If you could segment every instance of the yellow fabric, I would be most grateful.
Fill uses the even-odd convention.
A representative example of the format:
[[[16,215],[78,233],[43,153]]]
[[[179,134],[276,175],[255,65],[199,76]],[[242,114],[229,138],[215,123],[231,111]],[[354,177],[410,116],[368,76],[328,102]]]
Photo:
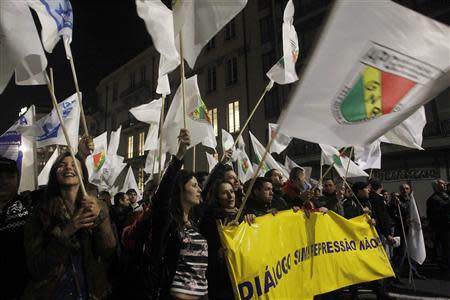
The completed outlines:
[[[224,247],[230,275],[233,285],[236,299],[311,299],[315,295],[324,293],[357,283],[371,281],[386,277],[395,276],[383,247],[380,242],[376,230],[368,224],[369,218],[365,215],[348,220],[330,211],[326,214],[320,213],[311,213],[309,220],[303,212],[283,211],[274,216],[270,214],[257,218],[253,225],[242,223],[238,226],[226,226],[218,225],[222,243]]]
[[[378,69],[368,66],[364,70],[363,80],[364,90],[364,98],[366,109],[366,113],[369,118],[378,117],[382,115],[382,103],[381,98],[382,100],[381,89],[381,73]]]

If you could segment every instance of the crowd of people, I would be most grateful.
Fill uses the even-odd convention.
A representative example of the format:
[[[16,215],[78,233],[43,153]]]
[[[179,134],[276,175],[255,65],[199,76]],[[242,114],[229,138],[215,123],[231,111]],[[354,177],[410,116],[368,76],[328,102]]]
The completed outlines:
[[[142,199],[138,199],[135,189],[110,195],[109,191],[99,191],[87,182],[88,175],[84,160],[89,150],[91,141],[79,147],[81,152],[74,161],[69,153],[62,153],[51,168],[48,184],[44,189],[17,195],[19,178],[16,162],[0,157],[0,237],[2,244],[0,248],[0,271],[8,283],[2,290],[2,299],[235,299],[218,230],[217,223],[236,225],[235,220],[249,182],[241,183],[229,162],[232,152],[228,152],[209,174],[204,172],[194,173],[182,168],[183,158],[190,143],[189,131],[182,129],[179,136],[178,154],[172,156],[161,178],[155,177],[146,185]],[[370,215],[372,225],[376,227],[396,274],[400,275],[411,270],[416,277],[422,278],[417,264],[408,262],[403,233],[411,226],[409,206],[412,192],[410,183],[401,184],[399,192],[387,192],[377,179],[352,183],[325,178],[320,186],[310,184],[303,169],[295,166],[290,172],[289,178],[284,178],[280,170],[271,169],[262,177],[257,177],[244,208],[240,222],[254,223],[256,217],[291,209],[297,213],[324,212],[332,211],[348,219],[365,213]],[[435,239],[436,258],[442,270],[449,268],[450,207],[449,184],[439,179],[433,182],[434,193],[427,201],[427,217]],[[75,163],[81,171],[81,177],[88,193],[83,196]],[[322,299],[337,299],[341,291],[334,292],[316,297]],[[356,297],[354,286],[349,291]]]

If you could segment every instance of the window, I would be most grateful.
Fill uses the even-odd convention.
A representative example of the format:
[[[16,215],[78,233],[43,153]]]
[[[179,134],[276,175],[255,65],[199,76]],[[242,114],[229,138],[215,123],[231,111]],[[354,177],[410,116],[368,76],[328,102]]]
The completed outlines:
[[[240,127],[239,108],[239,101],[234,101],[236,102],[229,103],[228,106],[228,130],[231,134],[232,133],[239,131]]]
[[[146,66],[144,65],[142,66],[141,66],[140,70],[141,78],[141,82],[144,82],[146,79]]]
[[[238,58],[234,57],[227,60],[227,65],[226,69],[227,73],[226,82],[228,86],[237,82],[237,59]]]
[[[140,167],[138,171],[138,187],[141,192],[145,191],[144,190],[144,186],[145,180],[144,181],[145,176],[144,172],[144,168]]]
[[[214,37],[207,43],[206,47],[207,51],[209,51],[215,48],[215,37]]]
[[[118,84],[116,81],[113,85],[112,97],[112,101],[115,102],[118,100]]]
[[[208,92],[212,92],[216,90],[216,67],[212,67],[207,69],[207,90]]]
[[[134,88],[135,86],[136,73],[135,72],[131,72],[133,73],[130,73],[129,77],[130,83],[130,89]]]
[[[139,156],[145,155],[144,154],[145,137],[145,132],[140,132],[139,135]]]
[[[212,124],[215,136],[218,136],[218,121],[217,108],[212,108],[214,109],[210,109],[208,112],[209,119],[211,120],[211,124]]]
[[[128,147],[127,158],[131,159],[132,157],[133,159],[133,140],[134,140],[132,135],[128,137]]]
[[[263,44],[273,40],[274,33],[274,29],[272,19],[270,15],[261,19],[260,20],[260,34],[261,44]]]
[[[274,51],[272,51],[262,55],[262,69],[263,79],[266,79],[266,74],[270,69],[275,63],[276,63],[275,58],[276,60]]]
[[[236,35],[235,26],[235,20],[233,19],[226,25],[225,30],[225,40],[229,40],[233,39]]]

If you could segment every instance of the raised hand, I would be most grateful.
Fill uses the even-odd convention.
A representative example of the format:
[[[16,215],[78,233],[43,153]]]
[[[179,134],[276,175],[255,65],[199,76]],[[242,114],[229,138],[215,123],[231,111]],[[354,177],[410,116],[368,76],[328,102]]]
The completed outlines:
[[[186,129],[180,129],[180,132],[178,137],[179,145],[178,150],[176,156],[179,160],[182,160],[187,150],[191,143],[191,139],[189,131]]]

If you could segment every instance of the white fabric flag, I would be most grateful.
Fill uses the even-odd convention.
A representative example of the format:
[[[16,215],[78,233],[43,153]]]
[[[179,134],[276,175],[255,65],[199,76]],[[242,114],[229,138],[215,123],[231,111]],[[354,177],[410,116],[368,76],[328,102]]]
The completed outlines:
[[[318,144],[322,150],[323,164],[326,165],[333,165],[335,169],[341,177],[345,177],[347,172],[347,178],[358,177],[369,177],[369,175],[365,172],[349,158],[343,155],[341,155],[337,149],[331,146],[323,144]],[[347,165],[348,166],[348,173],[347,170]]]
[[[240,181],[244,183],[252,178],[254,174],[254,170],[251,162],[246,152],[242,150],[237,150],[237,162],[238,176]]]
[[[206,152],[205,153],[207,158],[209,170],[210,173],[217,164],[218,162],[218,159],[213,155]]]
[[[142,194],[139,188],[138,187],[133,171],[131,166],[129,166],[124,182],[120,191],[125,193],[126,191],[130,189],[134,189],[137,193],[137,199],[142,199]]]
[[[298,77],[296,71],[295,66],[299,53],[299,46],[297,33],[293,24],[295,9],[293,2],[289,0],[284,11],[284,19],[282,27],[283,45],[283,56],[267,73],[268,78],[279,84],[288,84],[297,81]]]
[[[159,122],[155,124],[150,124],[149,130],[145,141],[144,147],[144,151],[149,150],[154,150],[159,149],[159,136],[158,138],[159,130]]]
[[[258,177],[263,177],[265,176],[264,165],[260,170],[258,174]],[[258,168],[258,164],[252,163],[253,174],[254,173],[254,171],[255,173]]]
[[[58,152],[58,148],[56,148],[46,163],[44,167],[41,171],[38,176],[38,186],[45,186],[48,184],[49,176],[51,168],[55,162],[59,154]]]
[[[102,169],[102,173],[100,181],[99,189],[103,190],[107,190],[113,188],[115,182],[118,177],[127,164],[123,162],[124,158],[120,156],[113,154],[107,154],[106,159],[104,165]]]
[[[197,82],[197,77],[196,75],[185,80],[186,120],[187,128],[190,132],[191,136],[191,147],[197,144],[202,143],[204,146],[215,149],[217,145],[215,134],[209,118],[207,109],[201,98]],[[183,108],[181,86],[177,90],[164,122],[163,131],[163,150],[172,154],[176,154],[178,146],[178,137],[180,129],[184,127],[183,116]]]
[[[161,112],[162,98],[153,100],[146,104],[141,105],[134,107],[129,110],[132,115],[139,121],[149,124],[154,123],[159,123]]]
[[[376,140],[376,141],[368,145],[360,146],[354,146],[354,151],[355,161],[359,166],[362,170],[371,169],[381,169],[381,157],[380,140]]]
[[[18,192],[20,193],[24,191],[36,189],[35,184],[35,176],[36,176],[34,167],[35,163],[34,158],[33,144],[34,137],[27,134],[33,130],[29,130],[33,127],[33,116],[34,106],[31,106],[7,131],[0,136],[0,156],[16,161],[20,179]]]
[[[25,1],[2,1],[0,3],[0,56],[1,60],[0,75],[0,94],[2,94],[15,71],[15,81],[17,85],[31,85],[48,84],[44,72],[47,66],[47,60],[34,23],[29,7]]]
[[[111,132],[109,144],[108,145],[108,149],[107,153],[110,155],[116,155],[117,153],[118,147],[119,149],[121,130],[121,126],[119,126],[119,128],[115,131]]]
[[[233,152],[232,157],[231,156],[232,161],[236,161],[237,160],[237,156],[236,147],[233,147],[234,143],[234,139],[232,135],[226,131],[227,130],[222,129],[222,148],[224,152],[232,148]]]
[[[179,35],[182,31],[183,52],[184,58],[193,70],[197,58],[204,46],[229,22],[246,6],[247,0],[210,1],[185,1],[177,0],[172,4],[173,12],[174,30],[176,47],[180,50]]]
[[[73,12],[71,4],[69,0],[27,0],[30,7],[34,9],[38,16],[42,27],[41,32],[41,37],[44,47],[47,52],[52,53],[54,47],[58,42],[62,35],[65,43],[70,44],[72,40],[73,20]],[[71,56],[70,51],[67,56]]]
[[[175,45],[175,41],[173,17],[173,12],[159,0],[136,0],[137,13],[144,21],[148,32],[151,36],[155,47],[161,55],[159,71],[159,75],[160,79],[163,75],[167,74],[176,68],[180,63],[179,54]]]
[[[276,138],[273,142],[270,149],[270,153],[274,152],[279,154],[286,149],[286,148],[289,144],[291,142],[292,138],[280,132],[279,131]],[[272,139],[275,135],[275,133],[278,127],[278,125],[273,123],[269,123],[268,125],[269,135]]]
[[[159,172],[159,148],[155,148],[157,149],[151,150],[148,152],[145,164],[144,172],[148,174],[158,174]],[[161,155],[161,159],[162,165],[161,163],[161,168],[163,171],[165,167],[166,155],[163,151]]]
[[[237,144],[237,148],[242,151],[245,151],[245,143],[243,139],[242,135],[239,135]]]
[[[370,1],[362,1],[339,0],[334,7],[321,35],[317,46],[299,84],[291,94],[291,99],[279,121],[281,131],[288,135],[312,142],[329,144],[340,147],[369,144],[399,124],[414,113],[420,107],[435,97],[450,85],[450,45],[448,41],[450,34],[449,27],[388,0]],[[309,130],[297,130],[305,127]]]
[[[170,84],[169,82],[168,75],[163,75],[158,78],[158,83],[156,91],[159,94],[163,95],[167,95],[171,94]]]
[[[307,181],[310,181],[311,177],[312,169],[312,167],[303,167],[299,165],[296,163],[286,155],[284,165],[288,172],[290,173],[290,172],[294,167],[298,167],[304,170],[305,174],[305,177]]]
[[[36,140],[36,145],[38,148],[50,145],[67,145],[65,137],[55,109],[53,109],[50,113],[36,122],[36,125],[39,127],[40,133]],[[58,104],[63,120],[72,147],[75,153],[77,153],[79,136],[78,135],[79,131],[80,111],[76,93]]]
[[[89,182],[90,182],[96,185],[100,184],[103,171],[103,167],[105,166],[105,162],[107,158],[107,132],[105,132],[93,139],[94,145],[94,149],[91,155],[87,157],[85,162],[89,173]]]
[[[411,258],[415,261],[421,265],[425,261],[426,255],[426,251],[421,222],[420,216],[417,207],[415,199],[413,193],[411,193],[411,197],[409,210],[411,223],[407,234],[408,252]]]
[[[279,163],[274,159],[270,153],[267,153],[263,164],[261,169],[265,172],[263,173],[265,173],[271,169],[276,169],[281,171],[285,177],[289,178],[289,174],[287,174],[286,170],[280,167]],[[259,163],[262,158],[265,151],[265,148],[249,130],[249,132],[250,136],[253,147],[254,152],[257,158],[257,162],[259,165]]]
[[[408,118],[398,125],[384,134],[381,138],[382,142],[400,145],[411,148],[415,148],[423,151],[422,145],[423,137],[422,133],[425,126],[426,122],[425,108],[422,106]]]

